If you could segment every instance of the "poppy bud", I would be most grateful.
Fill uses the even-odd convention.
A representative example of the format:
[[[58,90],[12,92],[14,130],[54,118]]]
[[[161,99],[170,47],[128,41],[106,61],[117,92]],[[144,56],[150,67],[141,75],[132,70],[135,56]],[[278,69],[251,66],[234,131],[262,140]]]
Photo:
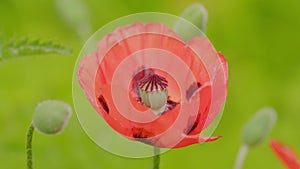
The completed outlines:
[[[145,106],[150,107],[153,111],[155,115],[158,115],[164,112],[166,105],[168,96],[168,92],[167,87],[168,84],[165,78],[162,77],[155,74],[150,74],[142,79],[139,84],[140,91],[139,91],[141,98],[142,101]]]
[[[273,108],[267,107],[259,110],[244,126],[242,132],[242,142],[248,145],[249,146],[254,146],[260,143],[265,139],[272,129],[277,119],[277,115],[275,110]]]
[[[196,36],[206,36],[202,33],[206,31],[207,18],[208,20],[208,14],[204,6],[199,3],[194,3],[185,9],[185,10],[180,16],[181,18],[176,21],[174,28],[175,32],[180,35],[180,37],[184,40],[188,40]],[[185,23],[188,21],[191,22],[193,25]],[[200,29],[201,31],[197,30]]]
[[[67,124],[69,119],[71,116],[72,112],[72,108],[67,103],[60,101],[52,100],[49,100],[39,103],[34,113],[33,118],[33,125],[36,129],[42,133],[47,134],[56,134],[62,131]]]
[[[92,33],[91,30],[91,26],[89,18],[90,16],[89,9],[85,1],[83,0],[56,0],[56,3],[58,11],[65,23],[69,25],[71,29],[72,28],[76,28],[77,33],[81,38],[85,39]]]

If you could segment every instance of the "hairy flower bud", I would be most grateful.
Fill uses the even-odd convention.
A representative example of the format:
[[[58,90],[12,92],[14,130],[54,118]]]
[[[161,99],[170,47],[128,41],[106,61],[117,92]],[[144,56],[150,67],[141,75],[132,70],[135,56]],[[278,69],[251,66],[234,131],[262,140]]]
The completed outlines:
[[[250,146],[254,146],[258,144],[264,140],[270,132],[272,129],[277,119],[277,115],[275,110],[273,108],[267,107],[259,110],[244,126],[242,132],[242,142]]]
[[[61,101],[52,100],[48,100],[40,103],[38,105],[34,113],[33,118],[33,124],[36,129],[42,133],[47,134],[56,134],[62,131],[67,124],[69,119],[70,118],[72,113],[72,109],[69,104],[66,103]]]
[[[202,33],[206,31],[206,27],[208,16],[208,14],[204,6],[199,3],[194,3],[186,8],[184,12],[180,15],[181,18],[177,20],[174,26],[174,29],[176,33],[180,35],[180,37],[184,40],[188,40],[196,36],[206,36]],[[186,24],[186,20],[192,23],[194,25],[188,24]],[[198,29],[193,28],[193,26],[197,27]],[[201,31],[197,30],[200,29]]]

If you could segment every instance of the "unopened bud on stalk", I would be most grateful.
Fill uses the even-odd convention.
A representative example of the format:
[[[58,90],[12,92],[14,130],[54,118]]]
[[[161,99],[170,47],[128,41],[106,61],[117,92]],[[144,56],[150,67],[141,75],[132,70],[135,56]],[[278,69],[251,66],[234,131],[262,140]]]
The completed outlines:
[[[267,107],[259,110],[244,126],[242,130],[242,142],[247,145],[250,146],[254,146],[260,143],[265,139],[272,129],[275,124],[277,119],[277,115],[275,110],[273,108]]]
[[[33,118],[33,125],[36,129],[42,133],[47,134],[56,134],[60,132],[64,129],[67,124],[72,113],[72,109],[69,104],[66,103],[61,101],[52,100],[49,100],[39,103],[34,113]]]
[[[174,27],[175,32],[180,35],[181,38],[186,41],[196,36],[205,36],[204,34],[206,30],[206,27],[208,18],[208,14],[205,8],[202,4],[198,3],[194,3],[186,8],[182,14],[179,16],[182,17],[178,19],[175,24]],[[188,24],[187,21],[191,22],[193,24]],[[198,29],[194,28],[197,27]],[[200,29],[201,31],[197,30]]]

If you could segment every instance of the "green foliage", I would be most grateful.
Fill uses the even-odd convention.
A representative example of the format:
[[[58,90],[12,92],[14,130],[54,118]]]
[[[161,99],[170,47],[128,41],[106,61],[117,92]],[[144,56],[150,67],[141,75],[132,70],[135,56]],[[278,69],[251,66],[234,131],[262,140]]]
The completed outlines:
[[[4,40],[0,40],[0,61],[3,60],[14,57],[19,57],[37,55],[49,54],[53,54],[70,55],[72,52],[70,48],[54,41],[50,39],[51,40],[43,40],[39,39],[31,40],[26,37],[24,37],[19,39],[13,38],[7,43],[4,42]]]

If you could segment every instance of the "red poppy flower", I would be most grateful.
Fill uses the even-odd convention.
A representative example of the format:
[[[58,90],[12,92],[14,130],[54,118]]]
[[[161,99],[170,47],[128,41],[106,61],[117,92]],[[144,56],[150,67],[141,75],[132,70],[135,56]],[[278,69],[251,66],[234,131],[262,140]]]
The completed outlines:
[[[88,99],[94,108],[115,131],[130,139],[159,147],[174,148],[181,147],[201,142],[214,141],[220,137],[216,137],[200,136],[199,133],[209,126],[220,111],[225,101],[227,94],[227,63],[222,54],[216,52],[213,46],[207,38],[203,37],[196,37],[185,42],[173,31],[165,25],[161,23],[134,23],[134,24],[118,28],[99,41],[96,52],[92,53],[81,60],[78,70],[78,80]]]
[[[270,142],[270,145],[272,149],[279,159],[284,163],[287,168],[292,169],[300,169],[300,162],[296,154],[292,149],[280,142],[274,139],[273,138]]]

